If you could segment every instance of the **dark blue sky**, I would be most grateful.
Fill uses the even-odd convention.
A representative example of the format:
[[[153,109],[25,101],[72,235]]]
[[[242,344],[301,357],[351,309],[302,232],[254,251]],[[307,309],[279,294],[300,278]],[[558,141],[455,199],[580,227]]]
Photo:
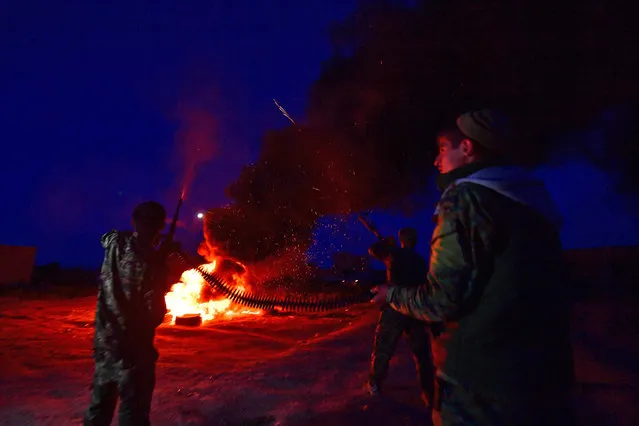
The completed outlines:
[[[327,31],[329,23],[345,17],[354,9],[355,0],[261,1],[158,1],[152,2],[112,1],[9,2],[0,13],[0,118],[3,152],[0,172],[3,206],[0,224],[0,244],[38,245],[38,263],[59,260],[66,264],[94,264],[100,262],[99,234],[113,227],[126,226],[132,206],[145,199],[159,199],[174,209],[185,163],[177,157],[176,133],[181,123],[180,108],[203,108],[215,119],[216,158],[201,167],[184,208],[185,221],[199,208],[225,203],[223,188],[239,174],[240,167],[256,158],[262,133],[267,129],[287,124],[273,104],[274,96],[296,117],[303,114],[308,89],[319,74],[321,62],[332,54]]]
[[[180,236],[195,245],[201,233],[194,215],[200,209],[225,204],[224,187],[236,177],[243,165],[257,158],[261,134],[269,128],[287,125],[271,101],[275,96],[295,118],[303,115],[308,88],[319,74],[321,62],[331,54],[327,25],[348,15],[354,8],[355,0],[257,1],[204,1],[172,2],[161,0],[147,3],[131,1],[75,1],[41,2],[15,1],[0,7],[0,124],[2,145],[0,243],[38,246],[38,263],[59,261],[67,265],[95,266],[101,261],[100,234],[114,227],[126,227],[132,206],[146,199],[157,199],[174,209],[186,165],[179,148],[185,138],[211,136],[216,145],[213,159],[201,163],[182,214],[187,226]],[[639,243],[639,226],[610,189],[610,181],[584,162],[577,161],[542,171],[568,220],[563,242],[569,247]],[[385,233],[396,233],[397,227],[412,223],[428,234],[431,227],[427,211],[406,220],[381,214],[374,216]],[[372,240],[355,222],[347,228],[353,238],[343,247],[360,251]],[[324,243],[332,234],[324,233],[321,238]]]

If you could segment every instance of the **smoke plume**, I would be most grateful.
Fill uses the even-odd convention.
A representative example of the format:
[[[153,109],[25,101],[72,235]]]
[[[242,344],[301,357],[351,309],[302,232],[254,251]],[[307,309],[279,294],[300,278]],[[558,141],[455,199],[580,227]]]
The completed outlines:
[[[558,148],[559,140],[548,135],[585,127],[606,108],[632,100],[639,92],[639,64],[634,53],[639,37],[632,12],[627,2],[609,1],[558,2],[545,0],[509,2],[423,0],[409,8],[392,1],[364,2],[351,18],[334,26],[332,32],[335,55],[326,62],[319,78],[310,91],[306,125],[266,133],[258,161],[246,167],[227,191],[233,202],[230,206],[209,211],[205,223],[205,237],[224,246],[228,253],[246,260],[261,260],[291,247],[309,247],[314,224],[320,216],[397,205],[422,187],[431,172],[435,153],[434,136],[440,129],[453,126],[457,115],[472,108],[493,107],[508,111],[521,134],[515,150],[521,159],[532,165],[545,161]],[[623,171],[638,165],[636,142],[625,139],[605,146],[605,159],[628,152]],[[601,167],[612,167],[610,162],[602,162]]]
[[[182,104],[178,107],[177,116],[180,122],[180,126],[176,135],[176,149],[178,157],[182,166],[182,173],[181,180],[182,196],[186,197],[188,190],[191,186],[198,166],[202,165],[212,160],[217,153],[219,148],[215,138],[216,134],[216,122],[211,112],[203,107],[189,104]]]

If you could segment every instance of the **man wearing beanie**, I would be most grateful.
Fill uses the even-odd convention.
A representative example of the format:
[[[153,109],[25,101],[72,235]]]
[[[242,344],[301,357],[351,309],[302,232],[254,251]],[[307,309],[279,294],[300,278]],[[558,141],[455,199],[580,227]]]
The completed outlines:
[[[430,267],[426,284],[416,288],[380,287],[374,302],[387,303],[399,312],[430,322],[444,322],[447,330],[434,343],[435,361],[438,370],[434,422],[440,425],[574,425],[570,398],[571,388],[574,379],[570,338],[570,312],[562,261],[562,248],[559,234],[560,216],[544,185],[520,168],[506,165],[506,156],[514,142],[507,118],[495,110],[481,110],[464,114],[457,119],[457,127],[440,133],[438,137],[439,152],[434,165],[439,169],[438,186],[442,194],[435,212],[436,227],[432,236]]]

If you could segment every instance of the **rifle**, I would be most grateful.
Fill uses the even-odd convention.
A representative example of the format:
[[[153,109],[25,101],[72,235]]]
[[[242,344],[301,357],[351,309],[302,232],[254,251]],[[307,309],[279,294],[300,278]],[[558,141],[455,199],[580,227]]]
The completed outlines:
[[[179,214],[184,198],[183,193],[180,197],[170,225],[169,230],[165,236],[160,246],[161,250],[166,252],[166,255],[171,255],[175,250],[176,245],[174,240],[176,231]],[[179,246],[177,250],[179,252]]]
[[[357,216],[360,221],[366,228],[368,230],[381,241],[382,240],[384,240],[384,238],[373,223],[366,216],[365,218],[363,214],[358,213]]]
[[[182,256],[180,244],[175,242],[175,234],[180,211],[184,198],[183,193],[180,197],[170,225],[169,230],[164,237],[158,248],[161,258],[163,258],[166,263],[166,269],[164,272],[164,279],[165,284],[164,293],[168,292],[171,287],[172,283],[178,282],[183,271],[175,271],[169,264],[170,259]]]

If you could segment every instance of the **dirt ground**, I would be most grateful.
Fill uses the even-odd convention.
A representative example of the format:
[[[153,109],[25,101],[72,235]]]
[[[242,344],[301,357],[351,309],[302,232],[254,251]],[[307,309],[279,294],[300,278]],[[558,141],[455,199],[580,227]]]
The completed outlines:
[[[375,322],[378,312],[373,306],[363,305],[326,314],[247,317],[212,322],[198,328],[185,328],[164,324],[158,331],[157,345],[160,352],[157,383],[152,409],[152,424],[157,425],[429,425],[420,402],[413,362],[405,344],[401,342],[397,356],[393,359],[385,397],[376,401],[368,400],[361,388],[366,378]],[[5,296],[0,299],[0,425],[78,425],[87,405],[92,371],[91,346],[94,297],[56,299],[52,298],[31,300]],[[574,312],[574,338],[578,379],[575,400],[582,425],[639,425],[639,362],[639,314],[635,312],[635,303],[599,300],[577,305]]]

